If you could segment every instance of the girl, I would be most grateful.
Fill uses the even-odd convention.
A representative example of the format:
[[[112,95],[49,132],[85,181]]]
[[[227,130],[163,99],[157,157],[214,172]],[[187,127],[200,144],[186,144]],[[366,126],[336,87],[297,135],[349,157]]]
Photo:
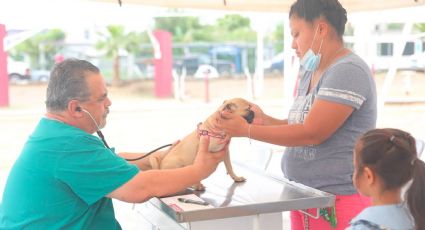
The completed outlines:
[[[350,229],[425,229],[425,163],[418,158],[416,149],[415,140],[409,133],[396,129],[374,129],[364,134],[358,141],[355,147],[354,154],[354,165],[353,184],[361,194],[372,198],[372,206],[364,210],[352,220]],[[405,194],[407,202],[403,202],[401,197],[402,189],[411,179],[412,181]]]

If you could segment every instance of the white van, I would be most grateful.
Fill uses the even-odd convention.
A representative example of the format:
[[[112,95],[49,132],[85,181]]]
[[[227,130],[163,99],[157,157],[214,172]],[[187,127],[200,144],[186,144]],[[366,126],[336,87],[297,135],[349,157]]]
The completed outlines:
[[[425,71],[425,42],[420,39],[415,39],[417,40],[412,40],[407,42],[404,48],[402,56],[397,64],[398,64],[398,69],[403,70]],[[374,66],[376,70],[387,70],[392,62],[390,61],[393,57],[394,49],[394,43],[389,41],[385,41],[377,43],[377,56],[374,62]]]
[[[29,64],[26,63],[21,61],[16,61],[10,58],[8,58],[7,61],[7,67],[9,79],[10,81],[29,80],[31,79],[30,69]]]

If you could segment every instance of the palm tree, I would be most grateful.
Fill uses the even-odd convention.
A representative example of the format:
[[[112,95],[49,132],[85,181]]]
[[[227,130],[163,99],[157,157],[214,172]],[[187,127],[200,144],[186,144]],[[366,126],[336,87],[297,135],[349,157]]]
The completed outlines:
[[[417,23],[416,25],[415,23],[415,28],[420,32],[425,32],[425,23]]]
[[[125,28],[120,25],[108,25],[106,33],[99,33],[100,36],[104,38],[95,45],[98,50],[105,50],[106,56],[113,59],[113,76],[112,85],[119,86],[121,82],[120,71],[120,61],[119,50],[125,50],[129,52],[131,51],[133,52],[137,50],[139,42],[140,35],[134,32],[126,33]]]
[[[9,53],[13,58],[17,60],[21,60],[25,56],[29,56],[30,63],[32,68],[41,69],[50,69],[54,64],[54,57],[63,47],[63,42],[65,39],[65,34],[62,30],[58,29],[52,29],[50,30],[44,30],[32,37],[26,40],[12,49]]]

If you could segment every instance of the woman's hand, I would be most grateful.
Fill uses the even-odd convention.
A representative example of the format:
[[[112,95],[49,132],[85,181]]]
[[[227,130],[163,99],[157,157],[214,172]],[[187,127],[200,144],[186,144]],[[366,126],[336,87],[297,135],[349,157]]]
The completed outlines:
[[[259,125],[263,125],[264,123],[264,113],[260,107],[256,104],[252,103],[250,103],[251,107],[251,109],[254,113],[255,114],[254,119],[252,124]]]
[[[217,111],[215,115],[214,130],[220,130],[225,132],[227,136],[234,137],[239,137],[248,136],[248,129],[249,125],[246,120],[242,117],[238,115],[236,115],[227,111]]]

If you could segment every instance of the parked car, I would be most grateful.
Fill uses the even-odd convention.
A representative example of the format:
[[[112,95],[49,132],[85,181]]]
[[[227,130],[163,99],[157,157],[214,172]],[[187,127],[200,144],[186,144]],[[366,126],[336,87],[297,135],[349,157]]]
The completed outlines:
[[[48,81],[50,77],[50,71],[46,70],[32,70],[31,73],[31,81],[36,82],[48,82]]]
[[[275,74],[279,74],[281,75],[283,74],[284,62],[284,56],[283,52],[281,52],[269,60],[264,62],[264,67],[265,73]]]
[[[218,78],[219,76],[219,74],[216,68],[210,65],[204,64],[202,65],[200,65],[197,70],[194,74],[194,78],[203,79],[204,79],[207,77],[210,79],[214,78]]]
[[[31,80],[31,77],[29,65],[27,63],[20,61],[16,61],[10,58],[8,58],[7,61],[7,67],[9,79],[11,81]]]
[[[424,52],[412,55],[412,57],[408,60],[410,61],[409,64],[411,64],[407,66],[407,70],[408,69],[414,70],[420,72],[425,72],[425,50]]]
[[[139,75],[143,78],[149,79],[153,79],[155,74],[154,65],[154,60],[151,58],[141,58],[137,60],[136,59],[135,66],[136,70]]]
[[[200,66],[205,65],[209,65],[214,67],[217,71],[220,76],[232,76],[235,72],[235,65],[231,61],[216,59],[218,60],[212,60],[208,55],[200,54],[182,58],[176,58],[173,65],[179,74],[183,68],[186,68],[186,74],[190,76],[194,76]]]

